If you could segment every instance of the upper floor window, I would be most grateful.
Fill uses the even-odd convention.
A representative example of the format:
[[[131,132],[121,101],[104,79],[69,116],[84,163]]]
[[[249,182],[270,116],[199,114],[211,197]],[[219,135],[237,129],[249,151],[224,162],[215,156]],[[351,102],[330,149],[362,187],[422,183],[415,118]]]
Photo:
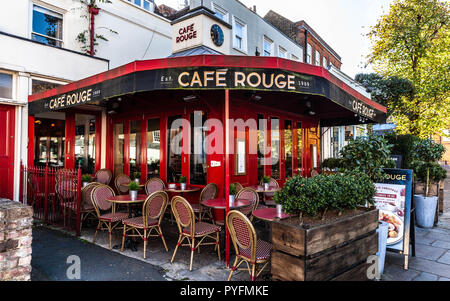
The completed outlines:
[[[300,54],[299,61],[302,62],[304,61],[304,52],[303,48],[300,48]]]
[[[311,64],[312,64],[312,46],[309,44],[307,44],[307,52],[306,63]]]
[[[274,46],[273,41],[266,37],[264,37],[264,48],[263,46],[264,52],[264,56],[273,56],[273,48]]]
[[[323,59],[323,67],[326,68],[328,67],[328,63],[326,58],[324,56]]]
[[[240,50],[244,52],[247,52],[247,25],[239,20],[237,18],[233,17],[233,47]]]
[[[320,56],[320,52],[316,50],[315,53],[315,64],[318,66],[322,65],[321,64]]]
[[[32,91],[31,89],[32,94],[40,93],[57,87],[62,85],[57,83],[42,80],[34,79],[32,79]]]
[[[152,6],[152,2],[154,1],[148,0],[128,0],[128,2],[132,3],[148,11],[153,11]]]
[[[212,3],[212,10],[215,12],[216,16],[226,22],[229,22],[229,15],[227,11],[221,7],[214,3]]]
[[[0,98],[11,99],[13,99],[12,98],[13,78],[11,74],[4,73],[0,73]]]
[[[300,61],[300,59],[296,56],[293,54],[291,54],[291,60],[298,61]]]
[[[287,50],[280,46],[279,49],[279,57],[283,58],[287,58]]]
[[[60,14],[42,7],[33,4],[32,38],[33,40],[41,42],[51,46],[62,47],[63,29],[63,16]]]

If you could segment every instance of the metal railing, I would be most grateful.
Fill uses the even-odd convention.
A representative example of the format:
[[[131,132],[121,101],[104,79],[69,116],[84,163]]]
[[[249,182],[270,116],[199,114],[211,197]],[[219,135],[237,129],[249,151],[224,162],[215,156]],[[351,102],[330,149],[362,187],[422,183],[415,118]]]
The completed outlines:
[[[76,235],[80,237],[81,213],[81,168],[73,170],[49,167],[48,164],[44,167],[26,167],[21,164],[21,188],[22,196],[21,200],[23,203],[33,207],[34,215],[34,219],[53,225],[59,226],[71,231],[75,231]]]

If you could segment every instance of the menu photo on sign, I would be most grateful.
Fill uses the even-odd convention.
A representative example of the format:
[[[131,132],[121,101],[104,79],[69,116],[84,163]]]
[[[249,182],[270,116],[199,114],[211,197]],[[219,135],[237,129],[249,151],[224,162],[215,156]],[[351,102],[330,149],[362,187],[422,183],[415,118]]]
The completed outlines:
[[[379,211],[379,220],[389,223],[388,224],[387,250],[405,254],[405,269],[408,269],[408,257],[410,253],[410,246],[412,246],[412,256],[415,252],[414,243],[414,224],[412,218],[412,176],[412,170],[394,169],[385,169],[385,180],[381,183],[375,183],[376,193],[374,198],[376,207]]]
[[[246,175],[246,140],[237,138],[235,142],[235,175]]]

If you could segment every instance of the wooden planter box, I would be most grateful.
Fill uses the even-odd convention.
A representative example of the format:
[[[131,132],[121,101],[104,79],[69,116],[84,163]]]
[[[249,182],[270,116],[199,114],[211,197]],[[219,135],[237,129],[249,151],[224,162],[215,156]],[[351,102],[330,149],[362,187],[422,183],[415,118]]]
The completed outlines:
[[[378,251],[378,235],[375,231],[378,227],[379,214],[377,209],[373,208],[369,209],[365,208],[356,213],[348,214],[323,224],[313,225],[306,229],[298,225],[298,217],[272,223],[272,236],[273,250],[271,259],[272,279],[286,281],[317,281],[336,280],[340,281],[349,280],[367,280],[367,260],[370,255],[375,255]]]

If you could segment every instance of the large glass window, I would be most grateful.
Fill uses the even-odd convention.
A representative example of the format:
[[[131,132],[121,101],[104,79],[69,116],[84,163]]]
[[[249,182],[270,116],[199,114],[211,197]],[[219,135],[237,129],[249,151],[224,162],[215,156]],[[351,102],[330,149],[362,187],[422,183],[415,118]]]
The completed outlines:
[[[135,172],[141,172],[141,121],[131,121],[130,124],[129,147],[129,156],[130,176],[134,175]]]
[[[65,136],[65,121],[52,119],[36,118],[35,123],[35,139],[36,143],[35,150],[35,166],[44,166],[48,163],[50,167],[64,167],[64,158]]]
[[[124,171],[124,124],[122,123],[116,123],[114,129],[114,172],[115,176],[116,176],[123,173]]]
[[[288,120],[285,120],[284,134],[285,158],[285,176],[286,178],[294,176],[293,175],[293,152],[292,148],[293,144],[293,136],[292,121]]]
[[[76,114],[75,119],[75,168],[77,168],[80,164],[83,174],[95,174],[95,133],[96,127],[95,120],[95,116],[92,115]]]
[[[307,44],[307,56],[306,60],[307,59],[306,63],[311,64],[312,64],[312,46],[309,44]]]
[[[302,161],[303,163],[303,145],[302,126],[301,122],[297,122],[297,131],[296,129],[297,135],[297,153],[298,171],[300,175],[302,174],[302,170],[303,166]]]
[[[147,135],[147,178],[160,177],[160,147],[161,143],[160,136],[160,119],[159,118],[153,119],[148,120]]]
[[[62,84],[53,83],[51,82],[34,79],[32,81],[32,94],[40,93],[57,87],[61,85]]]
[[[12,93],[13,79],[11,74],[1,73],[0,74],[0,98],[12,99]]]
[[[264,116],[260,114],[257,115],[258,123],[257,135],[258,149],[258,179],[261,179],[265,174],[264,168],[265,166],[265,140],[264,140],[266,128],[266,124],[264,118]]]
[[[168,130],[167,143],[168,147],[167,170],[167,182],[178,182],[180,177],[182,174],[182,118],[180,114],[179,116],[173,116],[168,118]]]
[[[191,143],[190,166],[190,184],[207,185],[207,164],[206,151],[205,146],[207,130],[205,126],[204,126],[207,119],[206,114],[200,111],[197,111],[193,114],[191,114]]]
[[[243,22],[233,17],[233,37],[234,35],[233,43],[233,47],[242,51],[245,52],[247,51],[247,25]]]
[[[280,122],[278,118],[271,118],[271,149],[272,171],[272,178],[276,179],[280,179]]]
[[[62,15],[42,7],[33,4],[33,18],[32,39],[53,46],[62,47],[63,16]]]

